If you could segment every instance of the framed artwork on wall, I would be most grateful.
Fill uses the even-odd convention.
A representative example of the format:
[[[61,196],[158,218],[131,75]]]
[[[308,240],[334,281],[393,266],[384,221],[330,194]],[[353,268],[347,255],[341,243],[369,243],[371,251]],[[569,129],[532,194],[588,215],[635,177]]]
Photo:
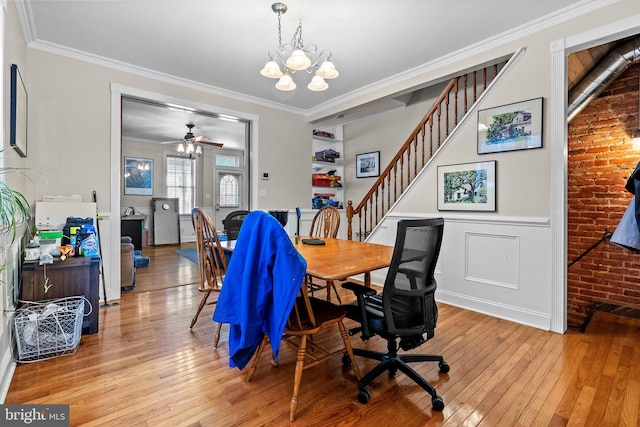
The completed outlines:
[[[520,150],[538,148],[542,148],[542,113],[543,97],[478,111],[478,127],[477,146],[478,154],[482,154]]]
[[[375,151],[377,152],[373,152],[358,154],[356,156],[356,178],[374,177],[378,177],[380,174],[380,151]]]
[[[439,211],[483,211],[492,212],[496,211],[496,162],[492,161],[482,162],[442,166],[437,167],[437,190],[438,198],[437,207]]]
[[[27,157],[27,113],[28,101],[27,92],[16,64],[12,64],[10,76],[10,145],[23,157]]]
[[[153,195],[153,161],[154,160],[134,157],[124,157],[124,181],[125,185],[124,190],[124,195],[142,195],[149,196]]]

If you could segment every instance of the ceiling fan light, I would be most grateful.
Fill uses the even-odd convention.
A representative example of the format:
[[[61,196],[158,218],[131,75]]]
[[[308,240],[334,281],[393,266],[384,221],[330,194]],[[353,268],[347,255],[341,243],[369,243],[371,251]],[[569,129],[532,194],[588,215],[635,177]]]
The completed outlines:
[[[311,60],[301,49],[297,49],[292,52],[291,56],[287,59],[286,63],[287,67],[293,70],[303,70],[307,68],[311,65]]]
[[[188,153],[189,154],[194,152],[194,148],[193,144],[187,144],[186,149],[186,153]]]
[[[325,79],[331,79],[335,78],[339,76],[339,74],[334,65],[330,60],[325,60],[321,65],[316,74],[321,77]]]
[[[184,143],[179,143],[177,150],[179,153],[183,153],[185,152],[185,148],[183,144]]]
[[[195,154],[197,155],[201,155],[202,153],[202,147],[199,145],[197,145],[195,150]]]
[[[278,65],[274,60],[271,60],[266,63],[264,67],[260,72],[261,75],[270,78],[278,78],[282,77],[283,74]]]
[[[319,75],[315,75],[310,82],[307,87],[311,90],[314,91],[323,91],[327,89],[328,85],[323,78]]]
[[[296,85],[289,74],[284,74],[275,85],[277,89],[284,91],[290,91],[295,89]]]

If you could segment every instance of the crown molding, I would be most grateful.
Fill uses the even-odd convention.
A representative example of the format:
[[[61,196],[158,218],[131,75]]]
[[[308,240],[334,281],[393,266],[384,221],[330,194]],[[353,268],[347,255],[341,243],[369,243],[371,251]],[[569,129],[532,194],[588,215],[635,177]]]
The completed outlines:
[[[378,98],[392,95],[400,90],[398,86],[414,80],[420,80],[421,76],[432,74],[445,74],[450,67],[467,59],[499,48],[504,45],[511,43],[530,35],[575,18],[619,1],[620,0],[585,0],[576,5],[570,6],[550,15],[545,16],[493,37],[483,40],[437,59],[408,70],[333,99],[317,106],[307,111],[307,116],[312,121],[322,120],[328,114],[335,114],[343,104],[356,101],[360,98],[368,97],[367,102],[372,100],[368,98]],[[326,112],[333,109],[337,110],[332,113]]]
[[[586,0],[493,37],[484,40],[429,62],[345,94],[307,110],[293,107],[259,98],[167,74],[48,42],[38,40],[29,0],[16,0],[17,11],[24,35],[28,47],[113,69],[152,79],[270,108],[304,116],[310,121],[317,121],[343,110],[348,103],[359,105],[363,99],[367,102],[405,90],[425,76],[442,74],[442,77],[454,64],[498,48],[506,44],[614,3],[620,0]]]

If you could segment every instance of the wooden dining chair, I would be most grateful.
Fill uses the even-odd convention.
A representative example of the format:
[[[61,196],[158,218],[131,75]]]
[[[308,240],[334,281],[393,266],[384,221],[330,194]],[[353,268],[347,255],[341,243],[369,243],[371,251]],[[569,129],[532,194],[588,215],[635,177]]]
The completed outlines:
[[[297,348],[297,357],[294,378],[293,394],[290,404],[290,421],[294,421],[298,403],[298,397],[303,371],[328,359],[335,356],[343,356],[342,361],[344,365],[353,367],[355,376],[359,381],[361,377],[343,321],[346,315],[346,309],[327,301],[308,296],[308,292],[300,292],[286,324],[283,341]],[[327,349],[311,337],[320,333],[332,325],[337,325],[344,344],[342,348],[335,350]],[[262,353],[268,341],[268,337],[264,336],[250,367],[246,380],[251,381]],[[272,364],[275,368],[277,364],[272,358]]]
[[[310,237],[317,238],[336,238],[337,236],[340,224],[340,212],[336,207],[330,206],[325,206],[318,211],[313,218],[309,234]],[[313,297],[315,291],[327,288],[327,300],[331,301],[331,290],[333,289],[338,300],[341,304],[341,300],[333,281],[326,281],[325,285],[314,283],[312,276],[307,276],[308,287]]]
[[[196,243],[199,272],[199,285],[198,290],[203,293],[203,297],[191,322],[190,328],[193,328],[198,319],[199,314],[207,302],[210,293],[220,291],[223,278],[227,268],[227,264],[224,252],[219,240],[216,230],[209,216],[200,208],[194,208],[191,213],[192,221],[196,237]],[[214,343],[216,348],[220,337],[221,324],[219,324]]]

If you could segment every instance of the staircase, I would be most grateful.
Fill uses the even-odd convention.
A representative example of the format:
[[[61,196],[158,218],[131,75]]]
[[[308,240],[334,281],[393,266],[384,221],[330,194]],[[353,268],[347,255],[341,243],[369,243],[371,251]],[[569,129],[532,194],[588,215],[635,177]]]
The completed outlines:
[[[353,219],[357,219],[355,235],[356,240],[365,240],[425,166],[429,160],[442,146],[447,138],[478,98],[495,78],[506,63],[502,62],[460,75],[451,79],[429,110],[410,135],[359,204],[354,207],[353,203],[350,199],[347,204],[346,213],[348,227],[347,236],[350,240],[354,238]]]

